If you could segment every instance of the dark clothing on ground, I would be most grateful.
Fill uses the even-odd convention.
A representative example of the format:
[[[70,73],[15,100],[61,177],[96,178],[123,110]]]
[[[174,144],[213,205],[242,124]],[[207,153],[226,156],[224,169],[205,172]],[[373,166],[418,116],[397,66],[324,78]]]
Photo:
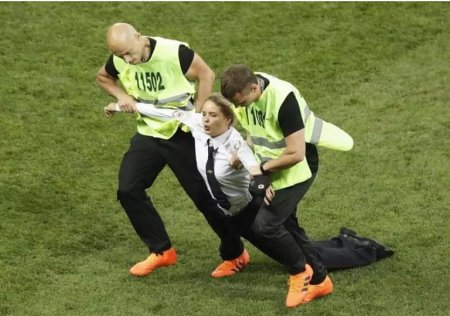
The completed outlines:
[[[326,240],[310,240],[310,245],[317,258],[325,267],[327,271],[331,271],[354,268],[367,265],[395,254],[392,250],[380,244],[366,243],[365,240],[372,240],[363,237],[349,238],[341,233],[337,236]],[[279,262],[279,258],[273,256],[270,247],[266,247],[265,243],[260,241],[253,232],[249,228],[253,222],[263,200],[259,197],[255,197],[243,212],[231,218],[232,223],[239,229],[243,237],[264,253],[273,259]],[[376,247],[384,249],[381,254],[377,254]]]

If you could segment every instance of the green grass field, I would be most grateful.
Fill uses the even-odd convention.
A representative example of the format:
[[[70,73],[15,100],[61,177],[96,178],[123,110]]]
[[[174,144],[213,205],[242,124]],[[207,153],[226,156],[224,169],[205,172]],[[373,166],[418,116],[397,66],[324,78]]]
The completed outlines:
[[[0,315],[403,315],[450,315],[450,297],[447,291],[450,284],[450,175],[450,3],[346,3],[332,2],[310,3],[203,3],[175,2],[29,3],[2,2],[0,6],[1,35],[0,120]],[[180,259],[174,267],[158,270],[148,277],[139,279],[129,276],[127,270],[135,262],[145,257],[146,249],[135,234],[125,214],[115,199],[118,167],[135,128],[133,116],[104,117],[102,108],[112,100],[95,85],[95,73],[108,57],[104,36],[107,26],[118,21],[132,22],[142,33],[187,41],[209,64],[218,76],[232,63],[245,63],[254,69],[276,75],[295,84],[317,115],[342,127],[354,137],[355,147],[349,154],[321,149],[321,169],[316,182],[301,205],[300,217],[311,238],[324,238],[336,234],[341,226],[351,227],[363,235],[373,237],[396,249],[396,256],[367,267],[330,273],[336,287],[333,295],[293,310],[284,307],[287,276],[283,268],[248,245],[253,261],[244,272],[232,278],[220,280],[211,279],[208,274],[219,262],[216,237],[167,169],[163,172],[150,192],[163,218]]]

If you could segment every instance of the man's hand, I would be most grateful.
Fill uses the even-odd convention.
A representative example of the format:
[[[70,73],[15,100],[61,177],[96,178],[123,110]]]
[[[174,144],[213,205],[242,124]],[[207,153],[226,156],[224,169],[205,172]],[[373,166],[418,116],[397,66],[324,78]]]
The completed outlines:
[[[119,98],[118,99],[117,105],[118,105],[122,112],[133,113],[137,111],[136,102],[136,100],[132,97],[128,95],[124,95]]]
[[[121,110],[121,111],[130,113],[131,112],[136,112],[136,101],[133,97],[129,95],[119,86],[117,82],[117,78],[111,77],[106,70],[104,65],[98,70],[96,78],[97,82],[102,89],[110,95],[114,97],[118,100],[117,103]]]
[[[270,184],[269,186],[266,190],[264,199],[264,203],[267,205],[270,205],[270,203],[273,199],[275,196],[275,192]]]
[[[107,117],[112,117],[115,113],[117,110],[117,103],[111,103],[104,107],[104,112]]]

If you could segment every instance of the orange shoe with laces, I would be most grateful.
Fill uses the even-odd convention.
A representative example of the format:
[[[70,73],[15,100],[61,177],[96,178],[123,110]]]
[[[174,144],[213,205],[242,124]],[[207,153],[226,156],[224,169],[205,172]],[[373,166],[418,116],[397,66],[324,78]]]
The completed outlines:
[[[317,298],[330,294],[333,290],[333,284],[331,280],[327,275],[325,279],[325,280],[320,283],[321,284],[314,285],[310,284],[308,290],[308,292],[304,299],[303,303],[307,303]]]
[[[160,267],[166,267],[175,264],[177,256],[174,248],[172,247],[161,254],[157,254],[153,253],[149,256],[143,261],[136,263],[129,271],[130,274],[136,276],[145,276],[149,274],[154,270]]]
[[[288,283],[289,287],[288,293],[286,299],[286,306],[290,308],[296,307],[303,303],[304,299],[308,292],[308,286],[313,274],[312,268],[307,264],[305,266],[305,271],[302,272],[295,275],[291,275]]]
[[[240,272],[249,264],[250,260],[250,256],[247,250],[245,248],[243,252],[238,258],[231,260],[226,260],[217,267],[211,274],[212,277],[217,278],[228,276],[231,276],[239,272]]]

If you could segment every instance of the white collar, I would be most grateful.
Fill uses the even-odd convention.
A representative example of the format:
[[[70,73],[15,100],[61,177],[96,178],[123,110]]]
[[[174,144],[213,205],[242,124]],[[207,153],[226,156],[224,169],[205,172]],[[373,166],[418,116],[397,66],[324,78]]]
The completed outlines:
[[[226,132],[220,135],[213,138],[207,138],[212,140],[212,146],[216,149],[227,141],[232,132],[232,128],[229,128]]]

